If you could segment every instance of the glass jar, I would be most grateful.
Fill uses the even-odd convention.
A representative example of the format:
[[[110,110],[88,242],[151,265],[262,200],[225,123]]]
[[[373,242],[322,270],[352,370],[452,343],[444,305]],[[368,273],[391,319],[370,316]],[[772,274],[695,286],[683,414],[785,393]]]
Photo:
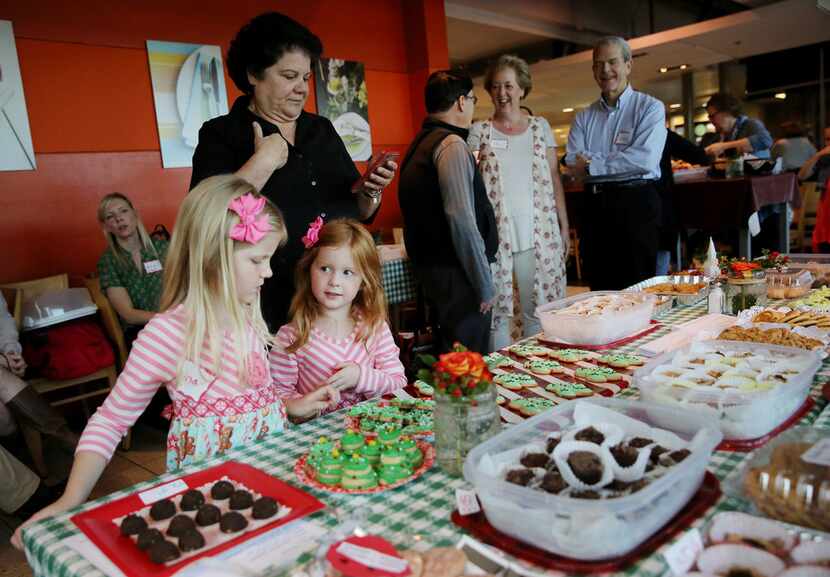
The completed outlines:
[[[767,301],[767,288],[766,277],[755,275],[750,278],[727,278],[725,312],[735,315],[742,311],[757,305],[760,306],[765,305]]]
[[[497,403],[497,391],[492,384],[486,392],[470,397],[457,397],[436,391],[434,397],[435,402],[434,417],[436,460],[441,468],[450,475],[460,476],[467,453],[474,447],[498,433],[501,429],[501,419]]]

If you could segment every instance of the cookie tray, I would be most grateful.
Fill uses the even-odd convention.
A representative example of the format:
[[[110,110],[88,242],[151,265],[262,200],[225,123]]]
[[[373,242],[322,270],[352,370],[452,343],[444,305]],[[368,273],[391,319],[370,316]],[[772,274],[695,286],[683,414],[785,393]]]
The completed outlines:
[[[655,294],[674,297],[677,304],[681,306],[688,306],[696,304],[708,296],[709,290],[709,279],[703,276],[687,275],[664,275],[654,277],[640,282],[625,289],[627,291],[641,292],[650,287],[660,284],[668,283],[675,284],[702,284],[706,285],[695,293],[689,294],[673,292],[667,292],[651,293]]]

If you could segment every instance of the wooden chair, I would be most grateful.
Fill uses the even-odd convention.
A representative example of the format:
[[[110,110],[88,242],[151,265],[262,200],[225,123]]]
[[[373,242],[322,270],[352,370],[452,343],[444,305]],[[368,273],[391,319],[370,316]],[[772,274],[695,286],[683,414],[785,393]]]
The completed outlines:
[[[805,252],[805,248],[811,248],[812,244],[812,233],[815,226],[817,211],[820,200],[820,192],[817,188],[817,183],[813,182],[804,182],[800,186],[802,200],[800,209],[795,209],[791,228],[792,232],[790,240],[790,249],[794,252]]]
[[[99,311],[103,325],[108,336],[116,348],[119,364],[119,368],[123,370],[128,354],[124,337],[123,329],[116,313],[108,299],[101,289],[99,277],[96,276],[84,278],[84,283]]]
[[[69,396],[50,401],[51,406],[58,407],[81,401],[87,420],[90,415],[87,399],[108,394],[116,382],[117,372],[115,363],[86,376],[64,380],[53,380],[45,378],[28,379],[28,384],[39,394],[48,399],[54,392],[74,389]],[[69,288],[68,274],[63,274],[36,280],[5,284],[0,288],[17,290],[22,303],[49,291]],[[47,472],[43,456],[41,436],[39,432],[26,426],[21,426],[21,430],[39,474],[44,476]],[[122,442],[122,448],[127,451],[131,444],[131,431],[128,431]],[[85,385],[92,383],[99,383],[105,380],[107,385],[89,389]],[[21,324],[20,311],[16,319],[19,328]],[[117,338],[110,334],[114,342]],[[123,346],[123,334],[121,340]]]
[[[570,243],[569,256],[573,256],[575,260],[575,266],[578,280],[582,280],[582,264],[580,250],[580,240],[576,228],[572,226],[569,231]]]

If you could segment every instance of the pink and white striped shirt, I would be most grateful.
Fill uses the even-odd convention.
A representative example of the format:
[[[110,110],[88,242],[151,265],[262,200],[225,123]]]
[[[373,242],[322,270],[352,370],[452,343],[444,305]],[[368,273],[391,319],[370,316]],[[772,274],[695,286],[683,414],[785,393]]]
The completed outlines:
[[[212,373],[214,365],[207,346],[203,348],[200,359],[200,380],[207,386],[197,392],[186,392],[177,385],[177,370],[186,347],[185,342],[186,316],[182,305],[156,315],[150,320],[134,342],[125,367],[107,398],[90,419],[75,450],[94,452],[109,460],[121,438],[143,412],[160,386],[166,386],[178,416],[182,408],[191,416],[238,414],[252,408],[250,398],[256,403],[275,396],[268,371],[265,345],[251,329],[248,374],[242,383],[239,378],[241,355],[234,355],[235,345],[231,332],[226,332],[221,346],[222,354],[221,369],[218,375]]]
[[[390,393],[405,386],[407,382],[403,366],[399,358],[399,352],[387,323],[384,322],[380,328],[363,343],[356,340],[358,325],[350,336],[344,339],[335,339],[322,331],[312,327],[308,342],[294,353],[287,353],[285,349],[296,339],[297,332],[292,324],[281,326],[276,336],[276,344],[270,352],[271,375],[279,396],[285,399],[300,397],[319,388],[334,372],[337,365],[344,362],[355,362],[361,371],[357,387],[341,392],[341,402],[333,410],[353,405],[369,398]]]

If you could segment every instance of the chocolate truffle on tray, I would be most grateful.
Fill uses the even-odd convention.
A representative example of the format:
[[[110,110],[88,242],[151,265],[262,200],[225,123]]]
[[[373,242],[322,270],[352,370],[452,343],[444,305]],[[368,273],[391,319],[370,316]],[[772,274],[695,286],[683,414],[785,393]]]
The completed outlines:
[[[224,480],[220,480],[213,485],[211,489],[211,498],[218,500],[223,500],[229,498],[233,493],[235,489],[232,483]]]
[[[225,533],[233,533],[241,531],[247,527],[248,522],[243,515],[235,511],[230,511],[224,514],[223,514],[220,520],[220,530]]]
[[[278,503],[272,497],[262,496],[253,503],[252,512],[253,519],[266,519],[276,515],[279,509]]]
[[[187,530],[179,536],[179,546],[182,552],[187,552],[199,549],[205,546],[205,540],[201,533],[196,528]]]
[[[199,508],[195,518],[197,525],[202,526],[208,526],[219,522],[221,516],[221,512],[219,508],[212,504],[206,504]]]
[[[230,496],[229,503],[230,510],[242,510],[251,507],[253,503],[253,498],[250,492],[241,489],[236,491]]]
[[[142,550],[148,550],[154,543],[164,540],[164,535],[157,529],[151,528],[140,532],[137,537],[137,546]]]
[[[131,513],[123,519],[120,526],[120,531],[123,536],[136,535],[147,528],[147,523],[143,518]]]
[[[180,502],[180,506],[183,511],[194,511],[196,510],[205,503],[205,497],[199,490],[191,489],[184,493]]]
[[[172,542],[165,540],[161,540],[152,545],[149,550],[149,554],[151,561],[157,564],[162,564],[179,558],[181,554],[177,546]]]
[[[172,518],[168,526],[167,535],[175,537],[179,537],[186,531],[190,529],[195,529],[196,525],[192,518],[183,514],[179,514]]]
[[[169,499],[163,499],[153,504],[150,510],[150,517],[154,520],[158,521],[170,518],[176,513],[176,505]]]

